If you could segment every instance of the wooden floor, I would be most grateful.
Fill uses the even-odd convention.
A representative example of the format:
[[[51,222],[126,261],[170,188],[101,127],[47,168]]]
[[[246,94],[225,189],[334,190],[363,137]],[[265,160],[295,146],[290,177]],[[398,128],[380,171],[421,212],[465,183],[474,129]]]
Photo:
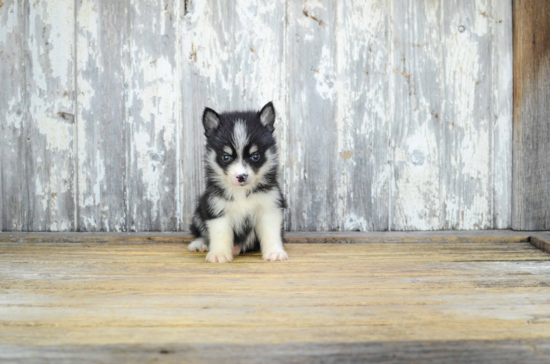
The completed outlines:
[[[238,256],[232,264],[210,264],[204,262],[205,254],[187,252],[185,244],[175,242],[151,243],[151,239],[85,239],[76,243],[0,239],[0,363],[65,362],[258,362],[387,362],[542,363],[550,363],[550,255],[534,247],[527,239],[510,237],[457,243],[447,241],[352,244],[286,244],[291,260],[284,262],[263,262],[258,254]]]

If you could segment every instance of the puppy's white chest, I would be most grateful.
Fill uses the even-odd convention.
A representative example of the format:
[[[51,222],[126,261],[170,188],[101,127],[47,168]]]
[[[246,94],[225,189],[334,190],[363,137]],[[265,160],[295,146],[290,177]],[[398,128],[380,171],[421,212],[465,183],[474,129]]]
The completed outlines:
[[[230,219],[233,226],[238,225],[246,220],[255,220],[262,214],[266,212],[277,208],[276,204],[277,200],[277,191],[271,191],[264,193],[259,193],[246,196],[244,190],[242,194],[235,194],[231,200],[216,198],[212,200],[211,207],[214,213],[222,215]]]
[[[227,202],[225,213],[235,219],[239,220],[244,218],[248,216],[255,215],[260,211],[262,207],[256,196],[248,196],[250,197],[242,196],[237,196],[231,201]]]

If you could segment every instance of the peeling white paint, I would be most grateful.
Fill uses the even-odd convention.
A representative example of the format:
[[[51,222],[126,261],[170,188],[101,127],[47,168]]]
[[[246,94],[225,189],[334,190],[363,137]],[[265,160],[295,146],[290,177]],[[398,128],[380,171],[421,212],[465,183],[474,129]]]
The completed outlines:
[[[136,133],[134,137],[135,143],[141,147],[136,152],[137,165],[144,183],[145,191],[145,198],[151,202],[153,206],[151,210],[152,218],[155,219],[158,211],[158,203],[160,199],[160,186],[159,184],[162,179],[160,161],[151,158],[151,154],[156,152],[155,148],[150,146],[150,137],[148,133],[142,131]]]
[[[487,31],[484,27],[485,17],[476,15],[475,36],[468,27],[461,33],[457,31],[463,20],[460,16],[456,14],[450,22],[451,32],[448,39],[444,42],[445,52],[445,64],[444,79],[448,89],[443,112],[452,132],[453,153],[446,173],[456,174],[462,179],[461,190],[445,190],[446,197],[445,212],[448,228],[475,229],[490,228],[492,224],[491,208],[492,192],[491,180],[492,172],[491,148],[492,128],[488,123],[493,117],[489,114],[480,114],[476,112],[477,104],[485,103],[488,96],[477,92],[484,75],[481,66],[483,62],[481,58],[486,49],[482,46]],[[474,10],[479,13],[484,12],[483,8]]]
[[[26,116],[21,109],[22,95],[16,95],[12,99],[8,101],[8,111],[5,117],[5,121],[7,126],[17,129],[22,129],[25,117]]]
[[[27,34],[25,38],[28,57],[26,73],[26,115],[27,119],[24,126],[29,132],[27,157],[34,173],[28,183],[31,187],[29,193],[33,208],[28,213],[31,222],[27,228],[31,230],[48,230],[71,229],[73,224],[72,208],[68,202],[73,200],[72,181],[74,177],[73,168],[73,121],[71,117],[74,113],[74,105],[72,100],[74,75],[73,51],[74,43],[74,1],[65,1],[36,3],[29,6]]]
[[[100,202],[100,186],[97,182],[96,175],[105,176],[101,158],[88,133],[86,126],[87,116],[94,113],[92,102],[96,94],[96,87],[87,76],[97,70],[93,68],[101,64],[101,55],[98,49],[98,40],[100,23],[95,1],[88,0],[80,2],[77,11],[77,21],[78,25],[77,36],[76,58],[78,72],[76,76],[78,88],[77,93],[78,102],[76,111],[78,150],[77,180],[78,184],[77,189],[78,193],[77,200],[80,215],[81,229],[97,230],[98,226],[94,216],[87,216],[81,212],[89,211]],[[95,167],[89,162],[95,158],[99,158]],[[94,155],[88,155],[90,149],[94,150]],[[94,176],[94,181],[89,177]]]
[[[316,87],[318,94],[324,99],[333,99],[336,90],[335,85],[335,80],[333,62],[332,56],[328,46],[324,45],[322,49],[320,59],[316,70],[314,70],[315,74],[315,78],[317,82]]]
[[[67,85],[72,84],[73,64],[72,53],[73,55],[74,37],[74,3],[70,1],[48,1],[39,3],[52,21],[48,22],[49,27],[45,28],[48,35],[48,42],[51,47],[48,52],[48,58],[51,65],[51,76],[59,81],[59,85]]]
[[[61,111],[72,111],[72,100],[62,94],[64,87],[66,96],[71,91],[66,87],[73,87],[68,77],[73,75],[72,64],[72,55],[74,23],[64,21],[64,19],[73,19],[73,11],[72,2],[48,2],[39,4],[37,9],[31,7],[29,28],[34,31],[29,41],[32,69],[32,79],[30,109],[34,122],[41,134],[45,136],[49,147],[53,151],[69,151],[72,147],[72,127],[57,115]],[[62,90],[54,89],[48,84],[53,82],[58,84]],[[61,21],[48,21],[55,18]],[[36,14],[34,10],[40,10]]]
[[[283,0],[264,2],[240,0],[233,4],[200,0],[185,3],[133,0],[124,5],[86,0],[78,2],[75,28],[73,1],[30,3],[27,24],[28,37],[17,33],[19,2],[5,2],[0,24],[0,47],[10,47],[16,37],[27,51],[29,66],[22,70],[23,59],[12,66],[29,77],[19,94],[0,94],[0,108],[5,116],[1,124],[19,135],[32,128],[32,142],[27,152],[36,167],[36,178],[29,183],[40,227],[55,230],[71,229],[74,218],[67,210],[68,202],[75,196],[81,228],[93,230],[147,229],[148,224],[163,227],[173,218],[178,229],[187,229],[196,198],[201,191],[203,136],[200,116],[205,105],[223,110],[257,108],[273,100],[277,110],[276,133],[279,143],[283,188],[291,206],[284,223],[291,228],[340,229],[480,229],[493,227],[510,227],[512,90],[511,9],[503,10],[500,0],[464,4],[411,2],[399,7],[396,2],[310,1],[295,3]],[[100,115],[122,131],[119,148],[104,148],[105,131],[99,127]],[[123,49],[112,49],[104,34],[120,19],[131,22],[121,31]],[[113,103],[123,102],[123,116],[100,114],[110,96]],[[16,141],[0,146],[7,155],[19,153]],[[76,114],[74,125],[58,113]],[[78,85],[77,105],[73,105],[73,84]],[[16,226],[24,226],[18,219],[5,218]],[[112,204],[122,203],[125,211],[116,211]],[[113,178],[122,180],[113,188]]]

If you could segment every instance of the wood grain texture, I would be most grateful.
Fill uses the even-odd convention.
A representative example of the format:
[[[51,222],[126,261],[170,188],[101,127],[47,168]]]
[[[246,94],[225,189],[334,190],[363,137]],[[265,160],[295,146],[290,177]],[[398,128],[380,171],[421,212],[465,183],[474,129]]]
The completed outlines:
[[[537,234],[530,237],[530,241],[532,245],[545,252],[550,254],[550,234],[549,232],[545,232],[543,233]]]
[[[2,7],[2,28],[0,42],[2,49],[2,72],[3,92],[0,97],[2,113],[2,175],[1,180],[2,230],[63,231],[74,230],[74,158],[73,149],[74,127],[74,9],[72,0],[46,3],[11,2]]]
[[[28,116],[28,95],[26,83],[27,56],[26,29],[28,8],[25,2],[6,2],[0,9],[0,78],[2,82],[0,89],[0,211],[0,231],[28,231],[29,193],[26,182],[27,178],[27,158],[29,133],[27,120]]]
[[[493,156],[493,229],[507,229],[512,227],[512,166],[513,162],[510,144],[512,140],[513,118],[513,41],[509,34],[512,27],[512,5],[511,1],[492,0],[492,5],[490,22],[493,36],[492,47],[492,67],[493,99],[492,103],[494,119],[493,130],[493,144],[492,148]]]
[[[121,231],[178,230],[177,195],[178,164],[177,160],[178,132],[181,120],[178,110],[180,82],[176,65],[176,55],[178,48],[176,25],[180,9],[179,2],[134,1],[113,3],[89,1],[80,3],[78,17],[79,36],[78,51],[80,92],[79,97],[79,150],[83,150],[79,163],[79,230]]]
[[[519,230],[546,230],[550,228],[550,107],[550,95],[550,3],[546,1],[514,1],[514,107],[513,166],[514,170],[513,181],[514,196],[513,201],[513,228]]]
[[[491,104],[492,97],[491,62],[491,38],[490,3],[486,1],[450,1],[443,4],[442,31],[443,57],[445,61],[442,68],[443,87],[442,92],[444,102],[441,106],[442,140],[442,162],[444,170],[442,181],[443,194],[445,202],[442,206],[442,213],[445,229],[482,229],[491,228],[493,223],[492,210],[493,191],[492,157],[493,116]]]
[[[74,230],[74,174],[75,158],[73,145],[75,133],[74,74],[75,69],[74,56],[74,33],[75,25],[73,0],[61,0],[63,1],[33,3],[29,5],[27,35],[28,63],[26,69],[26,84],[28,92],[28,125],[29,133],[27,157],[27,181],[29,194],[28,229],[32,231],[61,231]]]
[[[389,142],[389,120],[388,113],[391,109],[391,97],[388,84],[388,67],[391,45],[389,38],[390,23],[389,2],[381,1],[358,2],[354,1],[338,1],[336,10],[337,76],[337,124],[336,128],[337,146],[336,167],[338,177],[336,187],[338,229],[343,230],[373,231],[388,230],[390,217],[389,192],[391,177],[391,166]]]
[[[78,192],[77,231],[128,231],[127,197],[126,193],[128,141],[126,120],[127,116],[126,104],[128,88],[131,81],[127,76],[129,51],[128,36],[128,2],[124,1],[85,0],[77,3],[77,116],[77,135],[78,167],[76,176]]]
[[[520,233],[510,230],[484,230],[480,231],[432,231],[422,232],[418,231],[400,232],[387,232],[286,232],[284,238],[287,243],[312,244],[338,243],[336,244],[402,243],[499,243],[530,242],[533,233],[543,238],[548,232],[524,232]],[[194,239],[190,233],[180,232],[172,232],[154,233],[150,232],[132,233],[111,233],[107,232],[81,233],[68,232],[46,233],[5,232],[0,234],[0,243],[82,243],[87,242],[119,244],[125,242],[131,244],[169,243],[189,243]]]
[[[442,52],[443,45],[440,39],[441,14],[445,14],[441,4],[433,2],[404,1],[395,3],[392,9],[393,26],[391,32],[392,50],[390,80],[393,109],[390,134],[392,166],[391,206],[392,214],[390,230],[434,230],[443,228],[442,207],[448,204],[445,194],[444,175],[441,159],[445,153],[444,143],[441,137],[441,121],[443,117],[441,110],[443,77],[441,73],[444,64]]]
[[[324,231],[339,230],[337,211],[338,202],[337,189],[340,178],[339,162],[342,157],[337,152],[337,135],[338,131],[336,119],[337,96],[336,31],[336,3],[332,1],[320,1],[288,2],[288,28],[286,41],[288,48],[288,85],[289,97],[288,156],[286,161],[289,169],[285,183],[289,183],[288,194],[289,217],[287,221],[287,228],[293,230],[313,230]],[[343,198],[348,191],[342,191]]]
[[[0,46],[6,87],[0,93],[2,139],[0,189],[1,231],[187,231],[196,200],[203,188],[203,132],[200,118],[205,105],[219,110],[256,109],[273,100],[277,111],[276,130],[280,153],[282,187],[289,203],[284,222],[287,230],[346,231],[470,229],[499,229],[511,227],[512,31],[510,0],[428,1],[287,1],[243,0],[233,4],[221,1],[78,0],[54,3],[6,2],[1,8]],[[548,175],[545,171],[545,125],[535,141],[516,155],[530,161],[515,164],[537,177],[513,183],[538,191],[533,199],[540,214],[545,214]],[[517,197],[516,210],[528,210],[527,197]],[[516,127],[518,144],[530,136]],[[539,220],[521,217],[535,226]],[[540,156],[531,160],[529,150]]]
[[[181,114],[179,110],[181,82],[177,61],[177,53],[179,49],[177,29],[182,3],[181,1],[138,1],[130,1],[127,14],[128,22],[127,26],[128,32],[125,46],[129,49],[125,71],[126,115],[127,149],[126,169],[127,227],[127,231],[154,231],[179,230],[178,199],[178,157],[177,150],[180,138]]]
[[[490,241],[466,244],[440,243],[286,245],[292,260],[280,263],[263,262],[259,254],[239,255],[232,264],[215,265],[204,263],[204,254],[188,252],[182,244],[137,244],[123,240],[107,244],[91,241],[73,244],[44,242],[38,243],[0,242],[0,360],[20,360],[42,356],[53,359],[110,361],[114,358],[132,358],[131,347],[153,361],[162,350],[182,359],[187,355],[215,359],[224,347],[226,352],[254,353],[268,360],[278,347],[305,351],[324,345],[328,351],[346,349],[351,358],[363,355],[387,355],[390,349],[403,360],[432,355],[448,360],[458,358],[448,352],[454,347],[466,354],[490,348],[524,354],[525,346],[538,345],[529,360],[545,358],[550,329],[547,306],[550,295],[548,276],[550,257],[527,242],[504,242]]]
[[[81,345],[65,346],[61,352],[56,347],[25,347],[24,353],[17,347],[0,345],[0,350],[4,353],[3,358],[10,363],[26,363],[37,360],[44,360],[60,363],[73,363],[77,361],[81,363],[126,362],[165,363],[199,362],[204,363],[218,363],[221,359],[233,363],[294,363],[298,364],[322,362],[328,364],[353,363],[388,363],[399,364],[436,362],[443,364],[488,364],[512,363],[539,364],[546,364],[550,357],[550,340],[544,339],[531,340],[435,341],[414,341],[351,343],[331,343],[313,344],[309,343],[264,345],[235,345],[213,344],[188,345],[179,343],[152,345],[115,345],[85,346]]]

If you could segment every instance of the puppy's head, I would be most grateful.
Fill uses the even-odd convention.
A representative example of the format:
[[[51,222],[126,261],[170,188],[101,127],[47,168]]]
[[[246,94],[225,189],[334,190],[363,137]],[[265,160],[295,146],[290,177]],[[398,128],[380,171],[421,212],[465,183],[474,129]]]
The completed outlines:
[[[274,105],[270,102],[258,112],[232,112],[219,114],[210,108],[206,108],[203,115],[203,123],[207,140],[206,161],[208,176],[233,188],[250,188],[258,184],[269,183],[276,171],[276,146],[273,134],[274,128],[275,114]]]

